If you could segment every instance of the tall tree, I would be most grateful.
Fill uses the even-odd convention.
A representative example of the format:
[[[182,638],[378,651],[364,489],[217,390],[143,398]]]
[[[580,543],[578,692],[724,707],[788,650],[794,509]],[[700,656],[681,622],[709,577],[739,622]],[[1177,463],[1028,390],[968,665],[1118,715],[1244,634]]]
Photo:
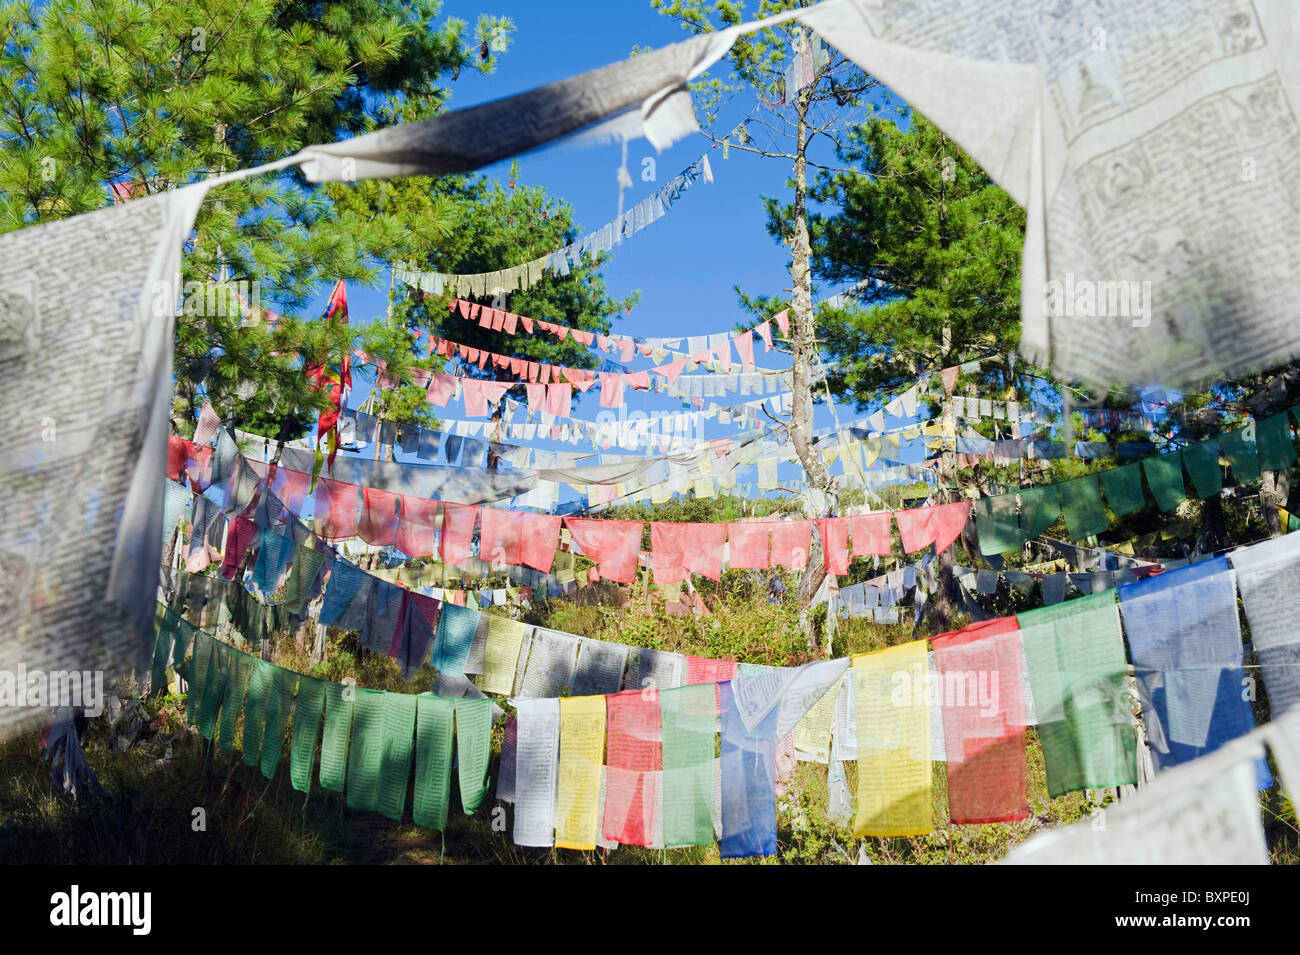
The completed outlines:
[[[821,173],[812,200],[829,211],[811,216],[814,273],[828,282],[853,284],[855,292],[845,306],[823,310],[820,317],[827,354],[833,359],[831,386],[863,408],[876,406],[920,380],[937,381],[928,373],[967,364],[951,387],[997,400],[1038,401],[1055,396],[1055,383],[1014,356],[1020,333],[1020,257],[1025,220],[1023,211],[950,139],[918,113],[902,110],[898,120],[876,116],[854,129],[837,153],[849,171]],[[989,494],[991,476],[984,467],[959,468],[956,450],[957,424],[945,386],[939,385],[924,395],[942,425],[941,452],[937,461],[937,493],[941,501]],[[933,625],[946,628],[954,611],[953,555],[950,548],[939,560],[939,587],[930,608]],[[773,202],[768,209],[773,232],[785,227],[793,212]],[[1014,485],[1031,477],[1018,469],[996,475]]]
[[[464,69],[491,70],[513,27],[500,17],[481,17],[473,40],[464,21],[440,18],[436,0],[342,0],[325,4],[267,0],[53,0],[44,4],[4,2],[8,33],[0,58],[0,231],[98,209],[113,195],[119,201],[288,156],[303,145],[346,138],[392,122],[424,118],[444,107],[448,83]],[[363,216],[343,198],[348,187],[317,187],[291,171],[220,186],[205,199],[184,262],[184,281],[205,287],[222,280],[256,284],[259,305],[292,315],[335,277],[373,280],[379,263],[410,254],[438,228],[420,217],[426,206],[393,204],[376,216]],[[285,319],[272,326],[266,315],[230,297],[213,307],[186,309],[177,322],[178,429],[189,427],[197,401],[208,394],[225,414],[245,425],[288,437],[302,433],[328,398],[311,390],[301,368],[347,348],[347,331],[341,326]]]
[[[704,136],[728,148],[774,160],[789,171],[790,216],[778,236],[790,249],[788,298],[741,299],[745,303],[766,309],[789,303],[790,333],[786,343],[792,357],[793,408],[787,424],[794,450],[807,475],[806,515],[816,518],[832,514],[838,503],[838,485],[813,444],[814,387],[819,364],[819,344],[813,308],[809,207],[809,169],[825,168],[813,155],[818,141],[835,145],[860,106],[879,84],[836,50],[828,49],[794,21],[736,40],[726,60],[734,71],[728,79],[712,77],[694,85],[697,108]],[[744,3],[726,0],[651,0],[652,6],[695,34],[709,32],[746,21]],[[815,534],[807,572],[802,576],[798,597],[806,607],[825,577],[820,541]],[[723,105],[741,90],[756,96],[759,105],[742,123],[728,126],[722,119]],[[812,0],[760,0],[755,12],[760,18],[816,5]],[[811,617],[804,623],[811,640]]]

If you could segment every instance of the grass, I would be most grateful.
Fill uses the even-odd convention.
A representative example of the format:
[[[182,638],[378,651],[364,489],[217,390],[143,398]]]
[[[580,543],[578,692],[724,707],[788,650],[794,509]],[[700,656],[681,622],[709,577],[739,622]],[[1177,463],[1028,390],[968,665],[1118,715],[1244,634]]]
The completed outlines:
[[[184,719],[184,696],[169,695],[142,700],[134,687],[124,686],[125,711],[111,724],[105,717],[92,721],[85,743],[86,754],[106,793],[73,801],[53,791],[38,732],[0,744],[0,859],[10,863],[99,864],[713,864],[721,862],[716,845],[663,851],[634,847],[589,852],[520,848],[510,841],[511,814],[490,799],[476,816],[464,816],[454,781],[447,832],[440,834],[410,824],[410,796],[402,823],[347,808],[343,795],[321,790],[314,780],[310,795],[291,788],[285,755],[271,780],[242,762],[238,747],[228,754],[206,742]],[[767,859],[727,860],[728,864],[843,864],[858,861],[860,849],[872,864],[981,864],[994,862],[1036,831],[1081,820],[1114,797],[1110,791],[1048,797],[1040,747],[1032,727],[1027,741],[1029,819],[1010,824],[949,825],[944,763],[933,764],[933,833],[922,837],[854,839],[849,828],[827,818],[827,766],[800,762],[778,804],[778,855]],[[713,616],[671,616],[635,587],[627,608],[565,600],[542,604],[528,616],[528,622],[598,638],[742,662],[793,665],[815,658],[799,629],[797,609],[789,598],[771,602],[753,577],[727,575],[717,589],[703,591]],[[276,664],[337,681],[352,675],[360,686],[407,692],[432,689],[432,672],[426,668],[411,682],[404,681],[394,661],[362,651],[353,637],[333,633],[326,663],[310,666],[305,654],[285,639],[274,654]],[[1267,839],[1275,862],[1291,864],[1300,859],[1295,806],[1275,785],[1261,799]],[[832,639],[835,655],[865,652],[913,639],[911,627],[854,620],[839,622]],[[492,775],[494,779],[503,728],[494,733]],[[850,793],[855,791],[855,763],[845,763]]]

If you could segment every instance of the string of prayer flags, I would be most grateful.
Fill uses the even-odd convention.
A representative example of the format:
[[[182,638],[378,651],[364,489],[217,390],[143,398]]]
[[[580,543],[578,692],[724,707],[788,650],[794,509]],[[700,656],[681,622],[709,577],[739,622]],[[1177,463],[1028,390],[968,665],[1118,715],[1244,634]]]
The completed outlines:
[[[1019,614],[1021,639],[1043,753],[1049,794],[1054,798],[1073,791],[1137,784],[1136,732],[1128,689],[1127,662],[1114,590]]]
[[[605,738],[606,704],[603,696],[569,697],[559,701],[560,723],[555,847],[584,850],[594,849],[599,835],[600,790]]]
[[[1251,643],[1258,657],[1272,717],[1275,721],[1300,704],[1300,630],[1296,627],[1300,614],[1300,535],[1288,534],[1251,547],[1238,548],[1229,555],[1243,603],[1250,630]]]
[[[661,709],[663,777],[662,785],[663,839],[667,847],[711,844],[714,837],[712,810],[713,803],[717,714],[716,690],[712,683],[659,690]]]
[[[1119,601],[1142,703],[1144,724],[1157,771],[1195,759],[1252,730],[1254,723],[1250,703],[1243,695],[1242,643],[1233,584],[1228,559],[1220,556],[1118,588]]]
[[[897,836],[926,834],[932,830],[931,793],[930,710],[926,693],[927,653],[925,641],[916,641],[852,657],[856,718],[858,773],[858,804],[853,835]]]
[[[1012,822],[1029,817],[1025,763],[1025,713],[1022,695],[1021,644],[1016,618],[1004,616],[931,638],[934,665],[940,682],[950,817],[954,823]]]

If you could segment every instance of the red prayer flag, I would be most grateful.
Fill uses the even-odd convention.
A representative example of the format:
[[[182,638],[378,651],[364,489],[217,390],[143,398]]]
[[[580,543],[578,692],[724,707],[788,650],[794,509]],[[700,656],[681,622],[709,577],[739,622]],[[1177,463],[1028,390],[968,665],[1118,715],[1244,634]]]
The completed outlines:
[[[662,762],[660,703],[657,691],[632,690],[606,696],[607,718],[606,737],[607,763],[602,835],[605,840],[625,845],[650,845],[654,841],[655,821],[659,811],[660,777]]]
[[[227,529],[224,555],[221,570],[222,576],[227,580],[235,580],[241,561],[258,532],[258,525],[251,519],[240,517],[230,522]]]
[[[772,524],[764,522],[751,522],[749,523],[732,523],[727,525],[730,546],[729,553],[729,566],[733,569],[756,569],[765,570],[769,568],[769,547]]]
[[[771,564],[783,566],[793,570],[802,570],[806,568],[810,545],[812,521],[807,520],[774,522],[771,526]]]
[[[638,521],[623,521],[599,520],[565,517],[565,524],[570,530],[582,553],[597,564],[600,576],[617,582],[628,583],[635,581],[637,565],[643,528],[643,523]]]
[[[317,535],[327,540],[346,540],[356,535],[359,517],[358,486],[323,478],[317,481],[315,494],[314,515]]]
[[[401,501],[401,513],[396,535],[396,546],[405,554],[412,557],[432,556],[435,552],[436,525],[441,502],[403,494]]]
[[[950,815],[954,823],[1008,822],[1028,818],[1020,635],[1016,618],[1005,616],[931,638],[936,670],[940,684],[947,763]]]
[[[399,495],[393,492],[367,487],[362,487],[363,504],[357,534],[370,545],[384,547],[394,545],[396,532],[396,508]]]
[[[443,518],[439,544],[439,555],[446,564],[465,565],[470,557],[474,529],[479,508],[473,505],[465,505],[442,501]]]
[[[850,518],[852,545],[851,555],[855,557],[870,555],[889,556],[892,550],[891,512],[886,511],[872,514],[854,516]]]
[[[517,565],[521,564],[521,526],[519,518],[523,515],[519,512],[490,508],[484,508],[481,520],[480,535],[480,557],[491,563]]]
[[[911,553],[919,550],[931,543],[935,544],[936,553],[942,552],[959,536],[968,521],[971,505],[969,501],[960,501],[950,504],[904,510],[894,512],[898,525],[904,552]]]
[[[826,573],[837,576],[848,573],[848,538],[850,518],[843,517],[817,519],[817,524],[821,537]]]
[[[520,563],[543,572],[550,572],[558,544],[561,517],[549,515],[529,513],[521,513],[521,542]]]

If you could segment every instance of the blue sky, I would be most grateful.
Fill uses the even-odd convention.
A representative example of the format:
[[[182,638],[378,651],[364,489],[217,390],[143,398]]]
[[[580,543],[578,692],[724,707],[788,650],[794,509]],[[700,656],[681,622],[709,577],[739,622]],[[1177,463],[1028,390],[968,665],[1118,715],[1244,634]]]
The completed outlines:
[[[716,181],[694,186],[673,207],[670,214],[627,241],[603,271],[613,298],[640,291],[639,306],[615,321],[614,332],[634,336],[672,336],[723,331],[755,321],[739,308],[735,285],[751,293],[779,295],[789,286],[787,251],[766,233],[763,195],[785,196],[790,162],[730,150],[728,159],[702,135],[692,135],[659,155],[644,139],[629,143],[627,165],[634,184],[623,196],[626,208],[648,195],[704,153],[708,153]],[[442,15],[465,20],[471,40],[479,14],[508,16],[516,26],[510,50],[498,56],[498,68],[489,76],[466,70],[451,85],[450,108],[462,108],[506,96],[626,58],[635,47],[660,47],[688,36],[676,22],[651,9],[649,0],[622,0],[616,3],[575,0],[546,4],[513,0],[448,0]],[[558,146],[518,158],[522,183],[541,186],[571,205],[581,231],[597,229],[617,216],[621,144],[590,147]],[[374,288],[349,284],[349,306],[354,323],[363,323],[384,311],[387,275]],[[633,395],[628,410],[682,411],[677,400]],[[738,121],[760,104],[745,92],[730,102],[723,115],[728,124]],[[765,355],[761,344],[755,349],[760,367],[788,367],[783,355]],[[595,418],[597,401],[589,399],[574,408],[576,417]],[[737,430],[708,422],[705,438],[734,435]],[[484,174],[505,180],[510,161],[483,169]],[[643,159],[654,159],[655,182],[642,181]],[[816,427],[828,426],[834,420],[826,408],[818,408]],[[350,405],[358,407],[367,389],[359,380]],[[322,310],[329,288],[323,288],[315,311]],[[460,416],[458,401],[448,409],[450,417]],[[842,420],[854,415],[846,406],[838,410]],[[727,71],[725,59],[712,72]],[[750,399],[722,398],[721,404]],[[633,368],[649,367],[642,359]]]

